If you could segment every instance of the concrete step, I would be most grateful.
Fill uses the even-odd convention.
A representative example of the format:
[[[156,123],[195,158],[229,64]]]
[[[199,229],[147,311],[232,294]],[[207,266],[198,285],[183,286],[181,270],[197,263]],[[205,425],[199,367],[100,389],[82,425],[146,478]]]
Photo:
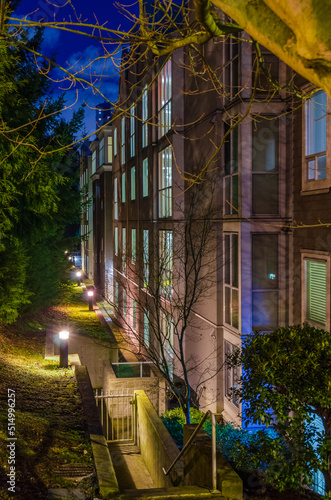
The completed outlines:
[[[126,489],[137,491],[137,489],[147,489],[154,488],[154,484],[141,455],[138,447],[132,442],[126,442],[122,443],[109,443],[109,450],[120,490],[122,492]]]
[[[212,500],[226,500],[220,493],[213,492],[207,489],[196,486],[178,486],[180,487],[161,488],[139,489],[127,489],[123,491],[124,497],[137,499],[142,498],[149,500],[176,500],[180,499],[191,500],[205,499]]]

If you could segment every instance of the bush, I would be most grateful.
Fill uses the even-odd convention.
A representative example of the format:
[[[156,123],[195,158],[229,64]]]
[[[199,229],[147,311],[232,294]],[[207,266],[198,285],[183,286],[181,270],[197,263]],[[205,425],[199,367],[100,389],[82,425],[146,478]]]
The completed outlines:
[[[183,427],[185,423],[185,418],[183,410],[180,408],[176,408],[171,410],[166,411],[161,417],[161,419],[178,447],[181,449],[183,446]],[[191,423],[198,423],[203,419],[204,413],[196,409],[192,408],[190,410],[191,419]],[[205,427],[206,423],[202,426]]]

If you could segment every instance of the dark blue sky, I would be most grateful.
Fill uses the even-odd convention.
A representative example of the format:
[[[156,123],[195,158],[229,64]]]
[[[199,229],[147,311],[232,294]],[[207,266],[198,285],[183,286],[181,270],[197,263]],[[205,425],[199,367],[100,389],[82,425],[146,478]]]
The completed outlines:
[[[69,5],[67,0],[23,0],[15,13],[21,18],[29,14],[29,19],[38,21],[42,18],[51,21],[55,20],[59,21],[71,19],[76,22],[76,15],[83,22],[104,25],[111,29],[116,29],[120,26],[121,30],[129,29],[130,22],[119,12],[114,3],[106,0],[71,0],[75,10]],[[45,33],[45,39],[43,51],[49,54],[55,51],[57,63],[67,68],[71,66],[79,72],[82,66],[86,66],[98,56],[104,56],[104,51],[99,42],[83,36],[48,28]],[[86,71],[85,78],[94,83],[106,97],[113,101],[117,99],[118,89],[118,83],[117,70],[110,58],[106,62],[102,59],[97,61]],[[77,108],[78,104],[85,101],[90,108],[86,107],[86,132],[91,133],[95,128],[95,111],[92,109],[104,99],[90,88],[84,89],[79,85],[70,88],[69,82],[59,82],[53,87],[66,92],[67,105],[72,105],[73,110]],[[56,70],[52,76],[60,80],[63,76],[60,71]],[[67,110],[64,115],[68,118],[72,113]],[[102,81],[97,77],[103,73]],[[128,10],[136,9],[133,4]],[[74,105],[78,95],[78,103]]]

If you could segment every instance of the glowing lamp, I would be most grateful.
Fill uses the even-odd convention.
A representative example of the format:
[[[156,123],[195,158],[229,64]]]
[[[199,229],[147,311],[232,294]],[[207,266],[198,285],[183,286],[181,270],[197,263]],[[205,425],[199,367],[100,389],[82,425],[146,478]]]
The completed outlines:
[[[87,293],[88,297],[93,297],[94,293],[93,291],[88,291]]]
[[[59,332],[59,337],[61,340],[65,340],[69,339],[69,332],[65,330]]]

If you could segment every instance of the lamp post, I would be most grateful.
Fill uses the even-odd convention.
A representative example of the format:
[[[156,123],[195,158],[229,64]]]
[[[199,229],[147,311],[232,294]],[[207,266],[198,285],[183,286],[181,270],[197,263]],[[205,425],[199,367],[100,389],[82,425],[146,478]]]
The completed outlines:
[[[89,311],[93,311],[93,298],[94,294],[93,290],[90,290],[87,292],[89,304]]]
[[[81,275],[82,275],[81,271],[77,271],[76,273],[77,281],[78,286],[80,286],[81,282]]]
[[[68,346],[69,332],[65,330],[59,332],[60,346],[60,367],[65,368],[69,367],[68,366]]]

